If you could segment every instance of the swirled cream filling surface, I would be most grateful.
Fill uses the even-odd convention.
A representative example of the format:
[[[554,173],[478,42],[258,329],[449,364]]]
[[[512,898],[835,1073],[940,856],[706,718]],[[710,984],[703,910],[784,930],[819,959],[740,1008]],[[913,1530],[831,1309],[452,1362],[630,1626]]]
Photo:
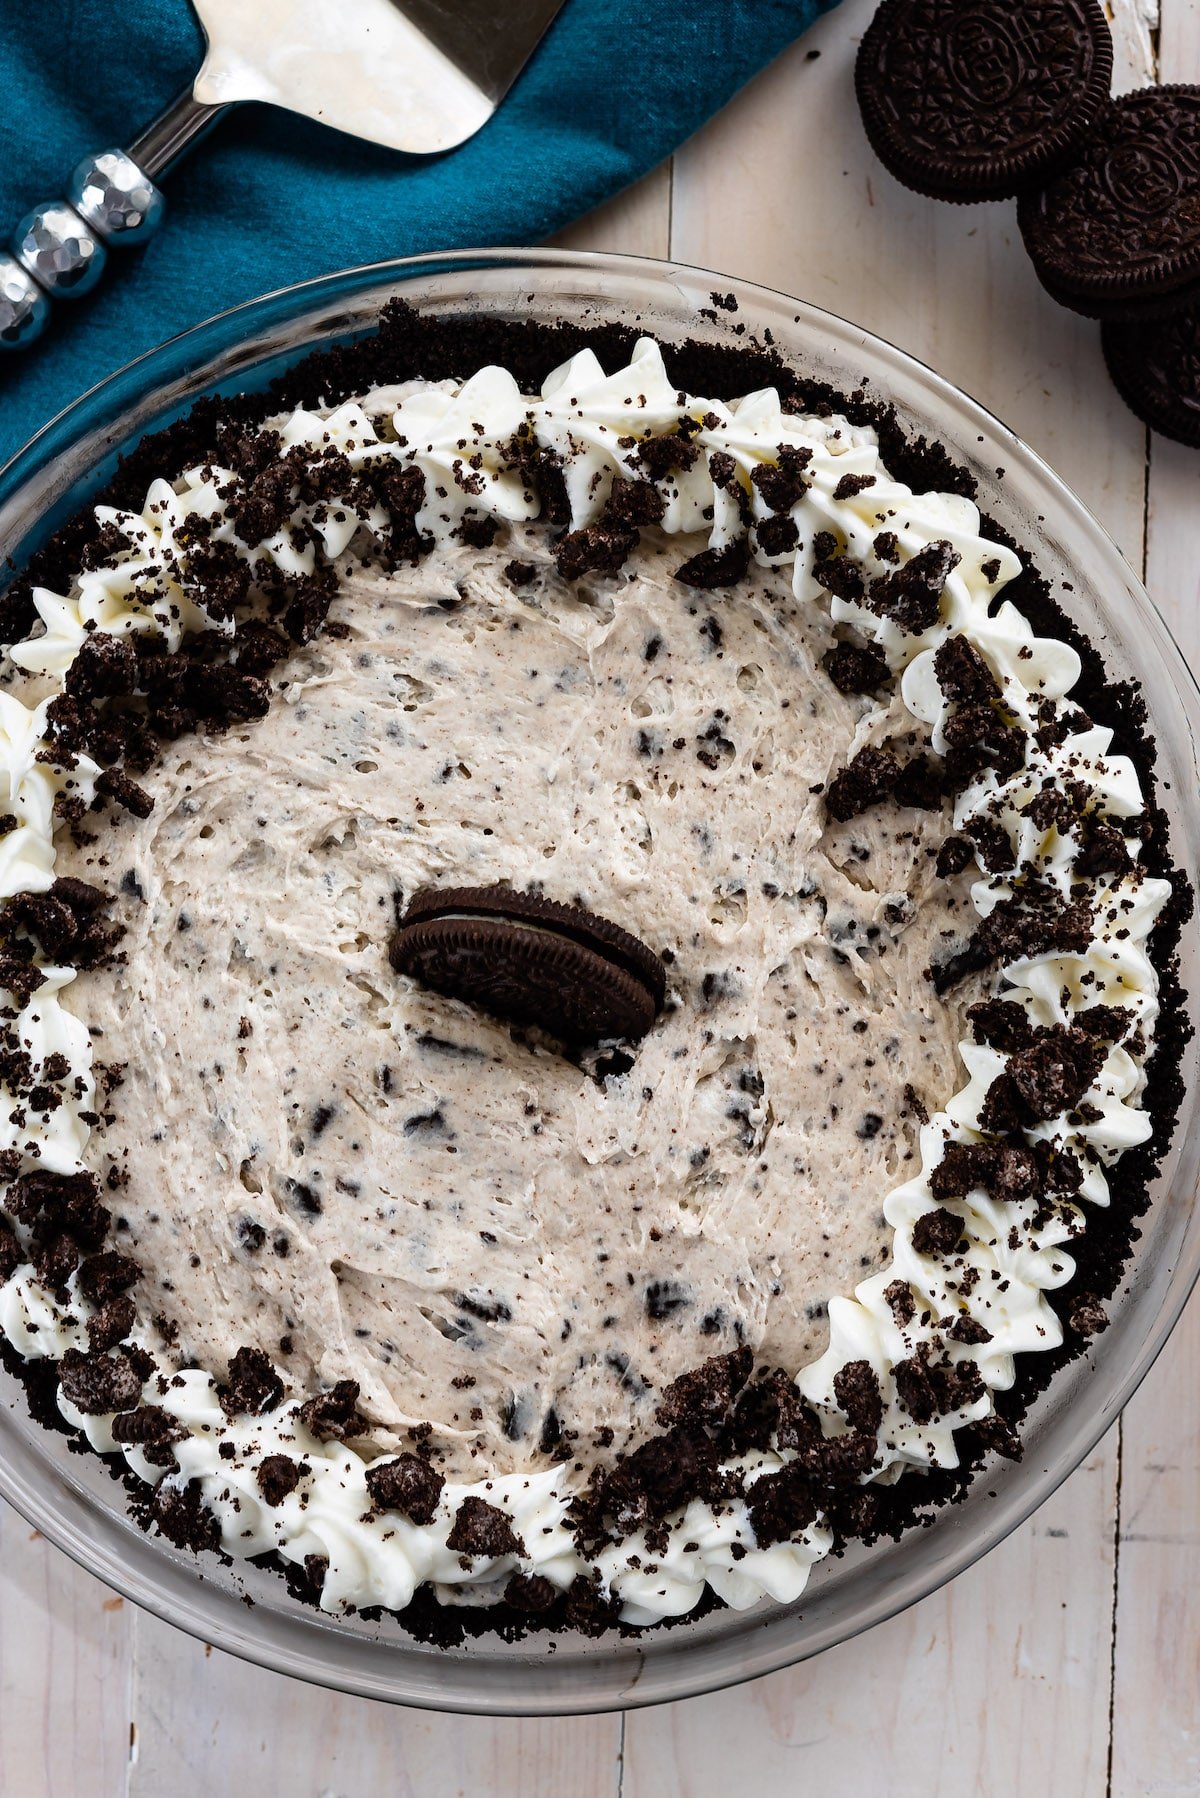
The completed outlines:
[[[556,573],[545,534],[505,535],[486,551],[447,544],[414,568],[346,574],[332,617],[347,630],[296,655],[267,718],[219,738],[182,738],[145,781],[156,805],[61,866],[119,889],[127,964],[76,979],[68,1003],[89,1025],[97,1059],[124,1069],[99,1151],[128,1177],[117,1204],[125,1241],[147,1271],[138,1300],[180,1326],[176,1355],[219,1370],[243,1343],[264,1348],[299,1390],[353,1377],[384,1443],[412,1424],[432,1423],[436,1460],[453,1476],[536,1467],[563,1445],[601,1458],[650,1426],[664,1385],[708,1356],[748,1343],[761,1362],[796,1369],[827,1344],[827,1304],[889,1258],[881,1198],[914,1168],[919,1112],[950,1092],[969,985],[938,1000],[923,971],[973,921],[966,879],[938,879],[933,866],[949,817],[890,803],[842,825],[826,818],[826,785],[864,743],[917,739],[898,699],[843,696],[819,664],[835,638],[827,611],[795,602],[786,574],[756,569],[732,591],[706,595],[673,579],[681,547],[652,533],[624,569],[572,592]],[[502,882],[585,905],[633,930],[667,961],[668,1007],[637,1049],[578,1061],[391,971],[386,950],[397,904],[419,887]],[[516,555],[538,572],[519,587],[502,573]]]

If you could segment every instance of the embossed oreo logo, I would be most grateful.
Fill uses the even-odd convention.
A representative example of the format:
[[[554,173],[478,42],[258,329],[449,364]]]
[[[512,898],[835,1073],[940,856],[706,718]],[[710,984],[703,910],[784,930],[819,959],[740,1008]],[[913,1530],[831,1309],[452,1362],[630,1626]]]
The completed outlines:
[[[1128,142],[1117,146],[1105,157],[1101,170],[1103,183],[1111,197],[1123,211],[1144,218],[1154,218],[1164,213],[1179,199],[1183,185],[1183,171],[1169,150],[1152,142]]]
[[[954,19],[947,30],[944,45],[945,66],[947,74],[968,102],[998,108],[1008,103],[1021,83],[1025,67],[1021,44],[1011,22],[998,17],[993,13],[968,11]]]

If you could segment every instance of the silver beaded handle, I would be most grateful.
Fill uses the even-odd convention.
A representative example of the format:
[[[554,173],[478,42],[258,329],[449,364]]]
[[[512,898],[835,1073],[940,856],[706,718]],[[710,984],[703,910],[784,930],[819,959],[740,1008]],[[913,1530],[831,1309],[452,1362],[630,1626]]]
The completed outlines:
[[[0,251],[0,350],[24,349],[40,336],[51,315],[52,301],[81,297],[94,287],[104,268],[109,250],[140,246],[156,231],[166,204],[158,183],[228,108],[198,103],[188,88],[126,150],[112,149],[84,159],[76,168],[63,199],[44,203],[32,209],[20,223],[10,242],[11,253]]]

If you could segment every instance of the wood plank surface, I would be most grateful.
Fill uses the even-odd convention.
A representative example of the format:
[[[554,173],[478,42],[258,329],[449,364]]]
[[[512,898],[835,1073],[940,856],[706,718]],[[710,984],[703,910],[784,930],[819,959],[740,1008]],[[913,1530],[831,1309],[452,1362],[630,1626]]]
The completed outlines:
[[[766,1794],[883,1792],[887,1798],[994,1798],[1046,1788],[1064,1798],[1200,1794],[1200,1380],[1200,1308],[1195,1304],[1121,1424],[1035,1518],[947,1591],[818,1661],[729,1693],[625,1717],[501,1723],[398,1711],[310,1689],[235,1662],[130,1609],[0,1507],[0,1798],[166,1798],[247,1788],[311,1798],[386,1792],[413,1798],[519,1793],[525,1798],[717,1798],[732,1787]],[[671,256],[794,292],[856,320],[923,358],[993,409],[1040,450],[1105,521],[1200,667],[1200,458],[1154,439],[1123,409],[1103,375],[1095,327],[1057,308],[1038,289],[1021,249],[1011,206],[941,207],[900,190],[868,152],[852,102],[849,65],[874,0],[846,0],[662,169],[563,236],[564,246]],[[1164,0],[1161,31],[1152,0],[1121,0],[1114,10],[1120,90],[1152,80],[1200,80],[1200,0]]]

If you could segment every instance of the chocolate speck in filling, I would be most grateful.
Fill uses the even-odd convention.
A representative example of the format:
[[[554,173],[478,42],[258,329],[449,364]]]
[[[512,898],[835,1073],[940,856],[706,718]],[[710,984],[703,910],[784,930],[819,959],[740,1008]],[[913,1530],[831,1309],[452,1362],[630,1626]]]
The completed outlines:
[[[404,1513],[414,1524],[427,1525],[433,1521],[445,1483],[443,1477],[420,1456],[404,1453],[392,1460],[371,1465],[366,1471],[366,1484],[373,1504],[379,1511],[394,1510]]]

